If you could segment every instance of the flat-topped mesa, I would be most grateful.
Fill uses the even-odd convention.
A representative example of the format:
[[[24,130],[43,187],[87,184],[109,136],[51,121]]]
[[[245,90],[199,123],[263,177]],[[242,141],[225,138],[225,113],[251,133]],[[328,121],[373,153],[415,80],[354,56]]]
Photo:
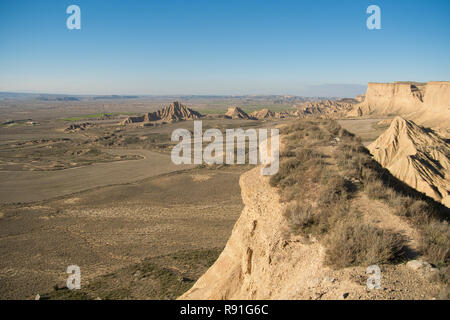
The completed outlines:
[[[424,99],[424,104],[431,106],[435,107],[430,111],[434,111],[443,110],[448,111],[450,107],[450,81],[440,82],[428,82],[426,89],[426,93]]]
[[[364,101],[357,105],[349,112],[348,116],[383,115],[399,115],[415,121],[426,126],[447,131],[450,120],[450,81],[444,81],[441,82],[435,81],[426,83],[408,82],[380,83],[369,83]]]
[[[386,114],[393,113],[404,113],[409,112],[411,108],[418,107],[422,104],[425,93],[426,84],[398,82],[395,83],[369,83],[364,103],[368,108],[365,112],[370,112]]]
[[[368,148],[371,153],[378,162],[395,176],[410,186],[449,207],[450,206],[449,185],[448,181],[449,177],[450,162],[446,155],[450,153],[450,147],[448,143],[432,132],[424,129],[417,125],[413,121],[409,121],[397,116],[392,122],[389,128],[375,141]]]
[[[232,106],[234,107],[229,107],[227,113],[226,112],[225,116],[232,119],[252,119],[248,114],[238,107]]]
[[[167,122],[171,122],[187,120],[193,120],[201,118],[202,116],[200,113],[185,106],[179,102],[175,101],[168,106],[163,108],[157,111],[150,113],[146,113],[145,115],[136,117],[129,117],[124,120],[121,124],[137,123],[142,122],[163,121]]]

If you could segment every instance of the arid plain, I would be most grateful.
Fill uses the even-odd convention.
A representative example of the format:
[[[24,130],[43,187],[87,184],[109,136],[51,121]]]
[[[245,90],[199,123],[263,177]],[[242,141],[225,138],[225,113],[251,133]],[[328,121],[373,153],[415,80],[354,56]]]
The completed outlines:
[[[54,291],[55,286],[65,286],[67,265],[76,264],[80,266],[84,283],[100,275],[108,274],[148,258],[177,253],[198,254],[201,261],[203,251],[215,250],[216,254],[222,249],[243,207],[238,180],[248,166],[226,166],[215,168],[174,165],[170,159],[171,133],[178,128],[193,129],[192,121],[165,123],[155,127],[129,126],[119,125],[127,116],[155,110],[172,100],[126,99],[118,101],[113,100],[72,102],[5,101],[0,108],[2,123],[12,118],[17,121],[0,126],[0,223],[1,235],[0,296],[5,299],[31,298]],[[203,119],[203,127],[225,128],[266,126],[267,122],[251,120],[213,119]],[[227,101],[202,100],[196,102],[200,111],[225,113]],[[215,260],[199,266],[197,277]],[[71,125],[89,123],[88,127],[71,129]],[[204,259],[212,259],[206,253]],[[190,280],[182,286],[192,284]]]
[[[5,299],[34,299],[38,294],[41,299],[126,299],[225,298],[335,298],[348,295],[344,290],[353,290],[352,299],[389,299],[443,297],[446,287],[426,280],[414,284],[415,274],[403,264],[418,257],[420,234],[411,223],[398,216],[369,190],[381,181],[360,182],[347,167],[354,157],[362,164],[363,153],[341,154],[341,148],[359,143],[369,148],[404,120],[391,121],[395,115],[383,113],[351,115],[371,101],[367,98],[337,99],[272,96],[216,97],[113,97],[93,98],[6,96],[0,102],[0,275],[0,298]],[[258,239],[246,239],[255,233],[258,218],[248,224],[253,226],[242,235],[240,229],[246,229],[246,214],[255,210],[253,200],[265,203],[266,199],[254,200],[245,189],[254,189],[255,198],[268,191],[272,198],[275,186],[283,196],[283,189],[310,179],[312,169],[314,183],[307,185],[303,197],[322,189],[322,175],[334,176],[337,169],[345,182],[349,198],[339,200],[347,206],[356,206],[366,223],[386,231],[391,229],[406,236],[402,265],[385,264],[387,288],[381,295],[368,295],[363,291],[365,268],[347,268],[324,278],[342,280],[343,286],[333,289],[336,283],[322,284],[321,293],[311,292],[318,284],[309,284],[299,296],[288,290],[281,295],[265,291],[278,288],[264,282],[267,275],[262,274],[257,282],[264,288],[246,293],[246,277],[253,278],[250,273],[237,276],[243,281],[235,288],[224,270],[221,280],[226,285],[212,295],[202,293],[204,288],[214,291],[215,284],[207,281],[210,274],[215,274],[227,254],[242,260],[249,259],[243,269],[259,258]],[[302,156],[306,170],[280,185],[254,180],[255,186],[247,185],[252,165],[174,165],[169,154],[175,143],[169,138],[175,129],[184,128],[192,132],[194,119],[202,119],[203,129],[216,128],[222,131],[235,128],[289,128],[282,134],[284,147],[295,140],[297,158],[308,149],[308,156]],[[289,252],[290,245],[311,241],[320,253],[331,235],[305,234],[301,240],[286,230],[293,226],[281,199],[259,206],[263,230],[266,216],[282,210],[282,214],[269,221],[271,231],[257,235],[270,242],[271,232],[276,233],[287,246],[277,252]],[[82,290],[68,290],[65,286],[68,265],[79,265],[82,276]],[[284,180],[283,174],[293,151],[282,151],[281,173],[274,178]],[[281,265],[268,266],[269,277],[296,263],[289,261]],[[236,240],[243,243],[250,241],[251,248],[241,248],[246,252],[228,248]],[[426,197],[431,207],[445,213],[447,208]],[[406,291],[392,289],[398,281],[407,281]],[[407,193],[419,202],[423,197],[407,186]],[[305,225],[320,223],[309,217]],[[307,134],[289,130],[294,125]],[[390,194],[388,201],[404,199]],[[320,264],[311,266],[319,270],[328,270]],[[439,272],[445,277],[445,261]],[[448,258],[448,249],[438,257]],[[231,271],[234,257],[227,260]],[[336,205],[328,202],[326,211]],[[448,245],[444,229],[443,243]],[[280,225],[272,224],[281,217]],[[307,202],[315,201],[312,194]],[[388,181],[397,180],[389,175]]]

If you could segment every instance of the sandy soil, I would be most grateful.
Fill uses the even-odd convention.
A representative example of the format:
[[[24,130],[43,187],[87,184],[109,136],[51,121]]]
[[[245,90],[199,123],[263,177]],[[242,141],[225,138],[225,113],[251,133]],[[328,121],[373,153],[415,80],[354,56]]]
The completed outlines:
[[[128,154],[137,154],[145,157],[145,159],[105,163],[99,163],[87,166],[55,171],[0,171],[0,203],[10,203],[19,202],[23,203],[43,200],[94,188],[114,184],[120,184],[132,182],[153,176],[175,171],[186,169],[188,166],[177,166],[171,163],[170,156],[146,150],[112,150],[108,151],[117,155]]]
[[[223,247],[242,208],[238,180],[243,168],[236,168],[220,170],[197,169],[163,175],[138,182],[94,189],[58,199],[25,205],[16,205],[2,206],[1,211],[4,215],[0,224],[0,297],[4,299],[29,298],[37,294],[51,291],[54,285],[63,283],[67,277],[64,270],[71,264],[78,264],[82,271],[82,276],[85,281],[140,261],[144,258],[186,250]]]
[[[389,126],[389,124],[382,126],[377,125],[379,122],[389,118],[370,118],[368,119],[363,118],[359,119],[341,119],[337,122],[345,129],[352,133],[357,135],[361,138],[364,145],[366,146],[377,139]]]

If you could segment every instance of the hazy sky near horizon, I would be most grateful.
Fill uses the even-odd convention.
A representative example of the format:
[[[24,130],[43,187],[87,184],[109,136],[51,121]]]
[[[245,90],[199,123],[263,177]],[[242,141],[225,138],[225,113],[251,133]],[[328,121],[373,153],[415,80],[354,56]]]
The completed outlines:
[[[364,92],[367,82],[450,80],[450,0],[375,0],[371,1],[351,0],[330,1],[272,0],[157,0],[98,1],[92,0],[50,0],[44,1],[0,0],[0,91],[38,92],[78,94],[272,94],[350,96]],[[68,30],[66,26],[66,9],[71,3],[81,7],[81,30]],[[367,7],[373,3],[381,8],[381,30],[367,30]]]

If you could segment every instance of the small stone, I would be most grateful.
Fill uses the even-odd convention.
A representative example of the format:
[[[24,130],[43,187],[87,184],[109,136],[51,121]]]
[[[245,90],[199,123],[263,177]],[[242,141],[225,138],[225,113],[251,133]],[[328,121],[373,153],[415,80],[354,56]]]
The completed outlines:
[[[426,274],[429,280],[437,280],[439,277],[440,272],[438,268],[429,268],[431,269],[427,269]]]
[[[193,280],[187,277],[180,276],[177,278],[179,282],[193,282]]]
[[[316,292],[314,295],[314,300],[320,300],[322,297],[326,292]]]
[[[333,284],[336,280],[335,278],[326,276],[325,278],[324,276],[322,283],[327,284]]]
[[[34,300],[40,300],[40,295],[38,294],[36,295]]]
[[[438,278],[439,274],[439,269],[434,267],[429,263],[425,261],[417,260],[410,260],[406,265],[413,270],[418,271],[424,276],[430,279]]]
[[[53,286],[54,291],[64,290],[67,289],[67,284],[65,282],[61,282]]]
[[[342,296],[343,299],[346,299],[349,295],[349,293],[343,293]]]
[[[406,266],[414,270],[418,270],[423,269],[432,268],[430,264],[427,262],[419,260],[411,260],[406,263]]]

